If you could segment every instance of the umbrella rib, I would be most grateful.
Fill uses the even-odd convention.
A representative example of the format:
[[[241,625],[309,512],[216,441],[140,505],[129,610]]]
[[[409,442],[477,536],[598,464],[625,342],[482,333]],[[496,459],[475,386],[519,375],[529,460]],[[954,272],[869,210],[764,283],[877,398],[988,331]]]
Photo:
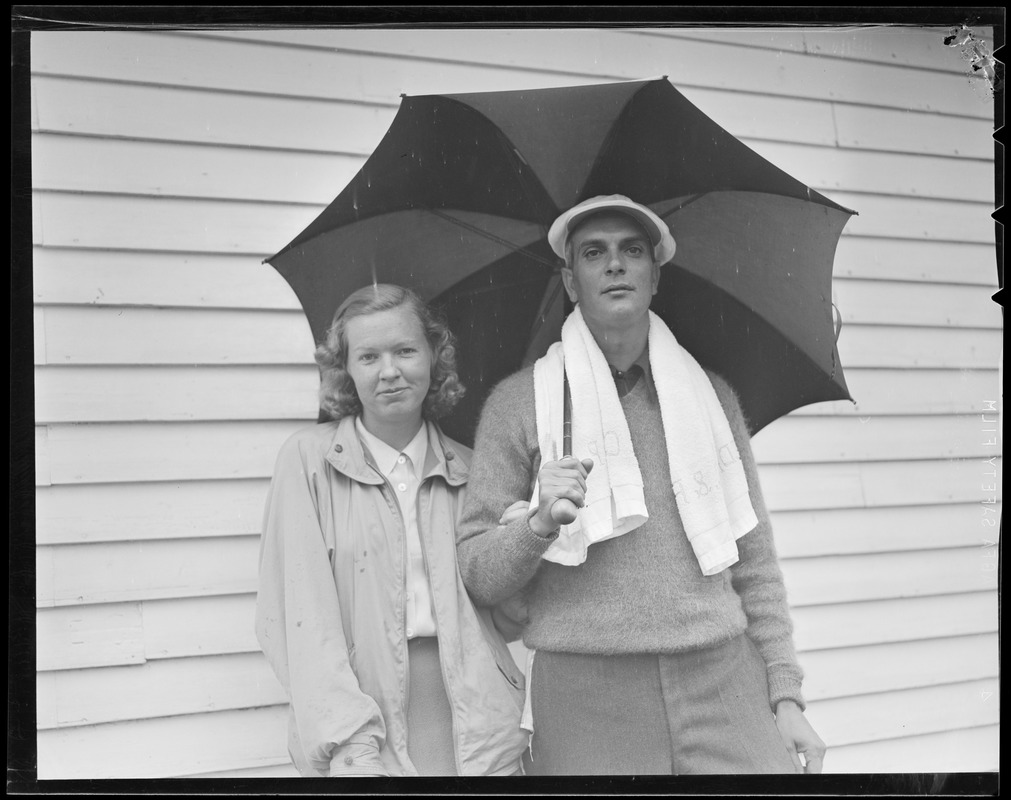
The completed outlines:
[[[478,235],[502,245],[515,252],[519,252],[531,259],[554,269],[558,266],[555,262],[546,259],[524,247],[518,245],[478,227],[465,222],[443,212],[427,207],[425,210],[442,219]]]

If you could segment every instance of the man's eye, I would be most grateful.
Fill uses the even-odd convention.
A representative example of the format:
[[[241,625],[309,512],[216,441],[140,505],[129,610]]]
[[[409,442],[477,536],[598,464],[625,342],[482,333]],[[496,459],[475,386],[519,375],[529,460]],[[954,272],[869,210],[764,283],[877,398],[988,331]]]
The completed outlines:
[[[632,255],[638,256],[643,254],[644,248],[638,245],[634,245],[629,247],[627,251]]]

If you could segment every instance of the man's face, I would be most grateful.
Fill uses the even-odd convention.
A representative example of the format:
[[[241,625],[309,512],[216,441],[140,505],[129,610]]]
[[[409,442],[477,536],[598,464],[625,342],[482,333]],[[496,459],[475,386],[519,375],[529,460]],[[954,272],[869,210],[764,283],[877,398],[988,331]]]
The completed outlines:
[[[630,327],[646,315],[659,282],[659,266],[654,263],[648,237],[641,227],[627,215],[607,213],[590,217],[570,235],[571,265],[562,270],[563,281],[571,300],[578,303],[588,326],[608,328]]]

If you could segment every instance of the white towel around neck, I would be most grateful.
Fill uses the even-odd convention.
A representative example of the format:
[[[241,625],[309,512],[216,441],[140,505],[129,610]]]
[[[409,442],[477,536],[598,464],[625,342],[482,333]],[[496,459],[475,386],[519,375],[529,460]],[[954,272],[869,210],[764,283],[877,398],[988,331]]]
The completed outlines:
[[[563,325],[562,336],[534,366],[534,377],[537,431],[542,463],[562,457],[563,375],[568,377],[572,410],[572,456],[593,459],[594,465],[588,477],[585,504],[572,524],[563,527],[542,558],[571,567],[585,562],[589,545],[633,531],[648,519],[641,474],[610,368],[586,325],[578,305]],[[679,514],[704,576],[716,574],[739,560],[736,540],[758,525],[750,500],[744,468],[728,421],[708,376],[657,315],[649,313],[648,350],[651,370],[659,402],[672,485]],[[538,487],[535,482],[531,505],[538,503]]]

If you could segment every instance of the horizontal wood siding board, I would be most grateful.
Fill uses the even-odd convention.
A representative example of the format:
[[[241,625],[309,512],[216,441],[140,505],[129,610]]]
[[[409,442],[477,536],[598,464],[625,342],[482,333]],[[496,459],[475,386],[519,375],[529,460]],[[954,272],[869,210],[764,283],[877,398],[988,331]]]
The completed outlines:
[[[993,633],[998,631],[998,597],[995,590],[977,592],[862,601],[814,606],[795,607],[791,609],[796,645],[800,653],[868,645],[916,641],[948,636]]]
[[[833,272],[836,279],[853,278],[982,286],[996,291],[998,278],[996,266],[996,250],[993,243],[953,243],[850,236],[844,236],[838,242]]]
[[[858,415],[834,418],[806,416],[790,416],[777,420],[758,433],[753,440],[753,450],[758,461],[763,464],[816,462],[881,461],[919,460],[933,458],[989,457],[995,451],[991,436],[981,435],[981,428],[996,428],[996,422],[982,424],[979,413],[961,416],[907,416],[867,417]],[[51,433],[51,449],[55,456],[58,443],[54,427]],[[54,481],[61,477],[54,469]]]
[[[41,192],[35,196],[38,214],[33,241],[35,245],[58,247],[154,250],[168,252],[254,254],[277,252],[313,221],[324,208],[324,204],[231,201],[210,199]],[[993,202],[968,202],[905,197],[889,197],[840,191],[826,193],[835,201],[860,213],[849,221],[842,235],[994,245]],[[344,186],[337,185],[334,195]]]
[[[999,373],[997,369],[863,369],[854,367],[845,370],[847,384],[856,401],[828,401],[805,406],[791,413],[796,416],[884,416],[900,414],[983,414],[988,407],[986,399],[996,400],[999,395]]]
[[[234,537],[183,541],[165,540],[37,547],[38,558],[53,564],[48,574],[40,570],[37,576],[36,603],[38,607],[81,605],[122,602],[177,597],[241,594],[256,590],[259,558],[259,536]]]
[[[216,479],[239,479],[271,476],[279,449],[286,439],[306,425],[306,421],[271,421],[204,423],[150,423],[70,425],[49,425],[50,463],[53,483],[90,483]]]
[[[977,546],[912,552],[865,554],[783,560],[781,564],[790,603],[794,606],[805,606],[884,599],[976,592],[997,589],[996,553]]]
[[[990,772],[999,770],[999,725],[990,725],[935,733],[833,748],[826,758],[825,773],[845,774],[858,773],[905,773],[911,777],[918,774],[925,777],[919,784],[897,775],[894,786],[896,791],[932,792],[935,777],[940,787],[950,786],[954,773],[971,772]]]
[[[875,645],[844,649],[815,651],[801,654],[800,664],[804,671],[804,697],[808,702],[880,692],[898,691],[912,688],[948,684],[962,681],[999,677],[998,641],[995,633]]]
[[[315,420],[318,407],[319,372],[315,366],[236,366],[199,367],[165,366],[108,367],[102,366],[66,367],[44,367],[36,370],[35,423],[217,420],[253,419],[258,420],[299,419],[307,425]]]
[[[991,678],[943,685],[819,701],[809,704],[805,716],[830,748],[859,743],[880,741],[965,728],[973,728],[996,724],[999,718],[996,696],[999,690],[997,679]]]
[[[928,154],[986,159],[994,158],[996,144],[993,139],[994,122],[992,117],[965,117],[914,113],[900,108],[888,109],[857,105],[835,104],[833,108],[838,146],[887,152],[915,152]],[[986,104],[981,99],[980,106],[985,108]]]
[[[650,29],[641,32],[651,35],[703,41],[719,41],[731,44],[775,50],[789,50],[827,57],[878,63],[883,65],[911,67],[965,74],[968,64],[959,55],[959,49],[944,45],[944,39],[950,32],[950,28],[883,28],[831,29],[757,30],[753,29],[727,30],[709,28],[697,29],[675,27]],[[974,33],[978,38],[985,35],[985,29],[976,28]]]
[[[156,778],[276,765],[285,759],[287,706],[279,705],[255,709],[215,712],[138,721],[40,731],[38,735],[38,779],[45,780],[96,778]]]
[[[40,363],[73,365],[240,364],[312,365],[315,346],[305,314],[297,310],[192,309],[86,306],[47,306],[44,322],[46,351]],[[1001,331],[993,328],[943,328],[903,325],[854,324],[844,325],[837,344],[844,368],[995,369],[999,363]],[[988,309],[983,319],[988,323],[993,314]]]
[[[316,97],[332,96],[330,75],[341,74],[357,84],[364,98],[389,98],[404,93],[411,95],[588,83],[663,74],[676,75],[674,83],[793,97],[797,96],[981,117],[991,113],[973,92],[968,76],[942,72],[933,73],[928,84],[920,70],[786,52],[769,53],[753,48],[715,42],[671,41],[658,37],[599,29],[549,29],[460,31],[418,30],[332,30],[322,31],[267,31],[239,41],[234,37],[209,38],[183,34],[105,33],[76,33],[50,34],[33,40],[32,74],[116,78],[128,73],[134,81]],[[598,61],[600,67],[573,62],[572,51],[603,52],[613,49],[623,57]],[[169,76],[156,68],[168,58],[182,65]],[[733,64],[734,80],[711,68],[712,63]],[[252,40],[257,35],[269,43],[296,42],[287,47],[263,46]],[[304,77],[297,85],[285,80],[293,67]]]
[[[256,534],[260,532],[269,483],[267,477],[253,480],[216,480],[172,482],[62,485],[36,489],[36,544],[84,544],[107,541],[137,541]]]
[[[977,503],[980,533],[990,533],[986,520],[993,519],[999,511],[999,493],[983,492],[983,482],[991,480],[994,468],[1000,469],[1000,458],[991,463],[976,459],[959,460],[849,463],[806,465],[760,465],[759,472],[766,504],[772,511],[923,505],[927,506],[957,503]]]
[[[202,713],[225,710],[262,707],[286,703],[287,698],[262,653],[240,654],[154,661],[143,665],[69,670],[43,673],[38,676],[37,696],[47,698],[47,703],[39,708],[38,725],[39,730]]]
[[[32,138],[34,166],[32,183],[37,189],[220,199],[328,203],[358,173],[368,153],[357,155],[315,153],[129,140],[94,137],[39,134]],[[818,191],[849,191],[976,202],[987,197],[982,188],[992,182],[994,171],[993,159],[961,159],[889,153],[745,140],[758,154]]]
[[[877,552],[893,552],[966,546],[984,547],[996,540],[996,530],[982,525],[979,502],[947,505],[842,509],[805,511],[776,511],[771,518],[777,549],[781,558],[844,555]]]
[[[144,620],[144,654],[149,660],[184,657],[259,652],[260,648],[255,635],[254,626],[256,597],[254,592],[236,595],[147,600],[141,604]]]
[[[36,649],[37,669],[41,672],[56,670],[68,670],[104,666],[139,664],[145,662],[144,629],[139,603],[122,603],[91,606],[39,609],[36,620]]]
[[[126,603],[105,603],[36,609],[38,671],[69,670],[85,668],[133,665],[159,659],[260,652],[254,631],[255,593],[248,592],[244,594],[194,597]]]

